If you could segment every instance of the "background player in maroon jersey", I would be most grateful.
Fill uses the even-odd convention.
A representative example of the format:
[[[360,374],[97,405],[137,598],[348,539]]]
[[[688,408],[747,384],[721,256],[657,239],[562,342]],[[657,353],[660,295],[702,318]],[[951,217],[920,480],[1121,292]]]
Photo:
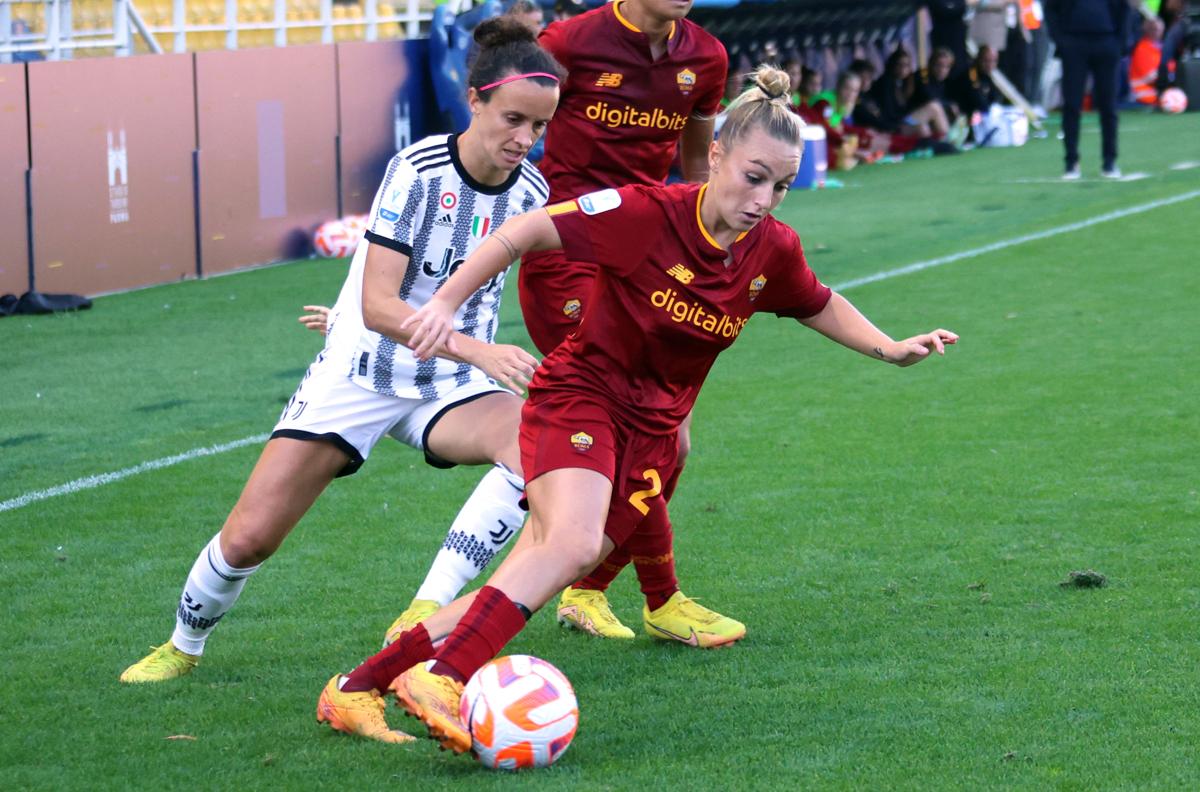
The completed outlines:
[[[717,355],[734,342],[753,312],[769,312],[796,320],[857,352],[900,366],[913,365],[958,340],[954,333],[940,329],[896,341],[875,327],[844,298],[828,290],[807,267],[797,234],[768,214],[782,201],[800,165],[802,122],[788,109],[789,83],[786,72],[760,66],[754,85],[732,106],[720,140],[709,147],[710,178],[706,185],[640,186],[604,190],[508,220],[407,323],[414,354],[423,359],[443,349],[453,352],[453,314],[462,300],[528,250],[562,247],[571,259],[593,261],[600,267],[592,304],[579,329],[543,361],[529,387],[530,396],[522,412],[521,445],[531,517],[515,548],[481,590],[428,664],[429,632],[420,625],[413,631],[424,651],[407,654],[413,665],[392,683],[403,706],[428,724],[431,736],[456,753],[470,750],[472,740],[459,719],[458,704],[464,682],[522,629],[528,617],[560,588],[625,540],[646,515],[662,508],[661,483],[676,464],[676,435]]]
[[[603,188],[635,184],[662,185],[678,148],[684,179],[701,183],[708,177],[708,150],[726,78],[728,59],[722,43],[685,17],[693,4],[688,0],[618,0],[546,29],[538,40],[569,72],[555,120],[547,130],[541,170],[551,186],[551,202],[561,202]],[[559,622],[605,637],[632,638],[635,634],[613,614],[603,591],[632,559],[646,600],[642,621],[649,635],[707,646],[725,645],[744,637],[745,625],[701,606],[682,594],[676,580],[672,530],[666,509],[653,513],[624,547],[617,549],[589,574],[564,592],[558,608]],[[547,355],[574,331],[586,309],[597,268],[592,262],[573,260],[557,249],[524,255],[519,271],[520,298],[526,325],[538,350]],[[686,422],[680,434],[680,465],[661,485],[669,501],[690,446]]]

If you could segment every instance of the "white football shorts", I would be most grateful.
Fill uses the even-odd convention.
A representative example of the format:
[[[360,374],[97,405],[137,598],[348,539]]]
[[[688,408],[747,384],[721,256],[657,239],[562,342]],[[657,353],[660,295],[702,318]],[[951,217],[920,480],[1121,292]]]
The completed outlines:
[[[352,475],[362,466],[375,444],[386,434],[424,453],[426,462],[434,467],[450,468],[456,465],[434,455],[426,446],[428,435],[437,422],[449,410],[491,393],[511,393],[495,383],[474,381],[459,387],[434,400],[383,395],[355,384],[346,374],[344,365],[335,365],[322,353],[309,368],[298,388],[285,407],[271,435],[272,439],[280,437],[331,442],[351,457],[350,461],[338,476]]]

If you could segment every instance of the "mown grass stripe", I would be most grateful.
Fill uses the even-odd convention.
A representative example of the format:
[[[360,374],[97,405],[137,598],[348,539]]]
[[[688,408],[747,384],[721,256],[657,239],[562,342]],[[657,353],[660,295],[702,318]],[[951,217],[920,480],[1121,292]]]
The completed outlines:
[[[1200,197],[1200,189],[1110,212],[1084,220],[997,242],[965,251],[915,263],[832,285],[834,291],[842,291],[980,256],[1030,242],[1053,237]],[[195,449],[176,455],[143,463],[123,470],[90,476],[48,489],[31,492],[0,503],[0,512],[16,509],[36,502],[109,484],[132,476],[265,441],[269,434],[260,434],[226,443]]]
[[[1068,233],[1199,197],[1200,190],[1194,190],[1182,194],[1110,212],[1081,221],[1056,227],[1033,233],[1000,241],[969,250],[919,262],[857,278],[830,287],[836,291],[842,291],[868,284],[921,271],[1002,250],[1019,245]]]
[[[171,466],[194,459],[219,454],[252,444],[265,442],[269,435],[264,433],[225,443],[190,450],[179,454],[142,463],[138,465],[112,472],[85,477],[52,488],[27,493],[12,499],[0,502],[0,512],[16,509],[36,502],[101,486],[143,473]]]

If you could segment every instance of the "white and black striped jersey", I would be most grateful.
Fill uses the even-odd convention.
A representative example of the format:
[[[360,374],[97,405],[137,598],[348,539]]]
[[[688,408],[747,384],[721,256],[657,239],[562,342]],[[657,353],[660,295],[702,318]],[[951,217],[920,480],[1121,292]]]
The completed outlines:
[[[502,185],[490,186],[477,182],[464,169],[457,150],[457,135],[438,135],[414,143],[393,157],[374,200],[364,241],[357,248],[348,275],[333,310],[325,353],[346,360],[348,375],[356,384],[382,394],[413,398],[436,399],[463,383],[489,380],[483,372],[471,366],[440,358],[418,362],[404,345],[364,327],[361,298],[366,255],[369,245],[383,245],[410,257],[398,296],[415,308],[423,306],[488,234],[510,217],[544,205],[550,192],[544,179],[534,166],[524,161]],[[455,329],[482,342],[493,342],[505,276],[503,272],[469,298],[455,315]]]

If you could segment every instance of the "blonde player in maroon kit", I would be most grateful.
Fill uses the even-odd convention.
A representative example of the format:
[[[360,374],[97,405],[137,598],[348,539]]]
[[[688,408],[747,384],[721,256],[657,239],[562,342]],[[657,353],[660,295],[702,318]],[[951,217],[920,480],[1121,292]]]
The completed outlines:
[[[539,166],[550,187],[549,202],[562,202],[600,189],[631,184],[662,185],[678,148],[685,180],[702,183],[708,176],[707,154],[726,79],[727,57],[721,42],[685,18],[692,0],[619,0],[570,19],[549,25],[538,42],[569,70],[554,121],[546,130],[545,155]],[[731,644],[745,636],[745,625],[697,603],[680,591],[675,572],[672,529],[666,508],[651,513],[629,540],[563,593],[557,612],[560,623],[601,637],[631,639],[635,634],[613,614],[604,590],[632,559],[645,599],[643,626],[651,637],[707,648]],[[560,250],[528,252],[519,269],[519,292],[526,327],[541,354],[548,355],[576,328],[586,308],[596,272],[595,263],[570,259]],[[384,645],[452,600],[464,585],[463,544],[452,529],[413,601],[388,630]],[[665,501],[671,497],[690,446],[687,421],[680,430],[679,466],[662,484]]]
[[[555,120],[547,129],[544,158],[539,167],[551,187],[550,203],[561,202],[608,187],[664,184],[677,149],[685,181],[702,182],[708,177],[708,149],[725,84],[728,60],[722,43],[686,18],[692,0],[618,0],[567,21],[547,27],[538,42],[569,70]],[[651,513],[632,537],[579,582],[564,591],[558,607],[559,622],[605,638],[633,638],[635,634],[612,613],[604,590],[632,558],[646,600],[642,623],[650,636],[705,647],[727,645],[745,636],[744,624],[701,606],[680,592],[676,578],[671,524],[665,508]],[[543,356],[552,352],[577,326],[587,307],[597,268],[593,262],[574,259],[558,249],[527,253],[518,268],[519,294],[528,333]],[[665,501],[670,499],[691,444],[687,422],[680,431],[679,467],[661,483]]]
[[[569,70],[553,124],[547,126],[545,155],[539,166],[549,185],[549,202],[561,202],[599,189],[635,184],[662,185],[678,148],[686,180],[704,182],[708,173],[707,153],[726,78],[727,57],[722,43],[685,18],[692,0],[618,0],[571,19],[548,26],[538,42]],[[612,613],[604,590],[632,559],[645,599],[642,624],[649,635],[660,640],[677,640],[700,648],[728,645],[745,636],[745,625],[697,603],[680,591],[675,572],[672,529],[666,508],[652,513],[626,543],[563,593],[557,612],[560,623],[606,638],[632,639],[635,634]],[[578,325],[595,278],[595,263],[569,259],[560,249],[526,254],[519,270],[519,291],[526,327],[542,355],[550,354]],[[465,542],[453,525],[413,601],[387,630],[386,644],[451,601],[481,565],[468,563],[477,545]],[[680,432],[680,461],[675,473],[661,483],[665,500],[671,497],[690,444],[686,421]],[[476,537],[488,546],[488,536]]]
[[[523,628],[530,614],[626,539],[649,513],[662,508],[661,484],[676,466],[677,433],[717,355],[734,342],[753,313],[764,312],[789,317],[862,354],[900,366],[912,365],[958,341],[957,334],[940,329],[896,341],[875,327],[845,299],[821,283],[807,265],[797,234],[768,214],[782,201],[800,165],[802,122],[788,109],[789,83],[785,72],[760,66],[753,86],[732,105],[720,140],[709,148],[710,178],[706,185],[636,186],[601,191],[508,220],[406,324],[415,356],[424,359],[444,349],[453,352],[453,314],[462,300],[526,251],[561,247],[571,259],[595,262],[600,268],[588,313],[580,328],[543,361],[532,382],[522,415],[521,446],[531,517],[512,552],[482,589],[402,635],[395,644],[357,668],[351,677],[387,684],[399,664],[414,663],[391,684],[404,708],[427,723],[431,736],[456,753],[470,750],[472,739],[459,718],[458,705],[464,682]],[[470,605],[451,631],[448,616],[469,598]],[[446,639],[435,652],[430,639]]]

